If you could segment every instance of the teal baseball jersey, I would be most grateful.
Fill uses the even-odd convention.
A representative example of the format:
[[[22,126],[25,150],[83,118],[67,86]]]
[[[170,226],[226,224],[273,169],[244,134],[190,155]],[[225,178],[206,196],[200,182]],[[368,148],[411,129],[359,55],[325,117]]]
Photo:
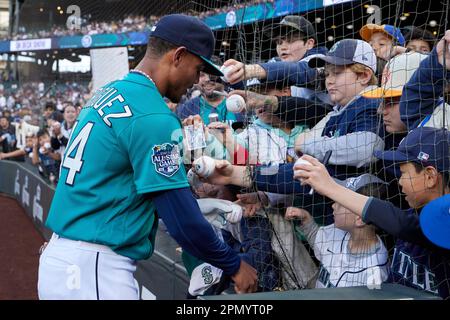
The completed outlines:
[[[144,194],[165,190],[189,187],[182,161],[182,139],[181,124],[177,117],[169,109],[154,84],[141,74],[130,73],[122,79],[111,83],[96,92],[89,102],[82,109],[73,130],[61,164],[60,179],[58,183],[46,224],[49,228],[62,237],[107,245],[117,253],[136,260],[148,258],[152,254],[158,221],[153,204]]]

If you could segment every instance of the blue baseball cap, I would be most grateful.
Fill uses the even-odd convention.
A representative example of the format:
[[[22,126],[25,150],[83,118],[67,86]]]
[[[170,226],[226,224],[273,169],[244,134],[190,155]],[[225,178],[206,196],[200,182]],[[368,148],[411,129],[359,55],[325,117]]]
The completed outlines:
[[[156,37],[178,46],[184,46],[191,53],[204,60],[205,68],[204,72],[210,74],[218,76],[223,76],[223,74],[215,64],[210,59],[213,54],[215,43],[214,35],[211,29],[199,19],[195,17],[179,14],[174,14],[170,15],[167,15],[161,18],[156,25],[152,27],[150,37]]]
[[[381,25],[373,24],[365,24],[360,30],[360,35],[362,39],[369,42],[373,34],[379,32],[383,33],[396,42],[396,43],[393,44],[398,44],[404,47],[406,42],[404,37],[399,28],[393,27],[395,26],[385,24]]]
[[[374,153],[375,157],[386,161],[390,161],[396,163],[414,162],[422,164],[424,166],[432,166],[439,172],[450,171],[450,135],[448,129],[427,127],[420,127],[410,131],[404,139],[400,143],[397,149],[392,151],[375,151]]]
[[[450,249],[450,195],[445,195],[428,203],[422,210],[419,217],[421,229],[425,236],[433,243],[446,249]]]
[[[351,39],[345,39],[335,43],[326,55],[322,54],[311,55],[307,65],[312,68],[321,67],[328,63],[334,65],[349,65],[357,63],[367,66],[375,73],[377,66],[377,60],[373,48],[366,42],[361,40]]]

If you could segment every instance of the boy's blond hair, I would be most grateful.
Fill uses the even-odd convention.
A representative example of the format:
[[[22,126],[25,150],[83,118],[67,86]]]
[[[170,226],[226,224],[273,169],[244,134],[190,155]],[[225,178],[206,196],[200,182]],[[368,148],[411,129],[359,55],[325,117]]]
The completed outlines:
[[[369,68],[368,67],[358,63],[356,63],[348,66],[348,69],[349,67],[351,71],[359,75],[360,74],[364,73],[365,71],[369,71],[371,74],[371,78],[369,82],[368,81],[368,85],[376,85],[378,84],[378,80],[373,71]]]

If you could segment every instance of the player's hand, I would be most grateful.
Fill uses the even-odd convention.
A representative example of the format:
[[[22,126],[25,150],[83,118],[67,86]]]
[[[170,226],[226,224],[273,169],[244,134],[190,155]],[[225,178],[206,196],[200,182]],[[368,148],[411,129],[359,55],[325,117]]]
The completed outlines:
[[[287,220],[292,220],[297,219],[301,221],[303,223],[307,223],[312,220],[312,218],[311,214],[307,211],[303,209],[294,207],[289,207],[286,209],[285,218]]]
[[[2,160],[6,158],[5,155],[5,153],[1,152],[0,153],[0,160]]]
[[[447,30],[444,35],[444,37],[440,40],[436,46],[436,51],[438,56],[438,60],[441,65],[444,66],[444,54],[445,56],[446,64],[445,68],[450,71],[450,30]]]
[[[257,285],[257,273],[255,269],[244,261],[241,259],[240,267],[237,273],[231,277],[235,284],[235,290],[238,294],[245,293],[251,293],[256,291],[258,286]]]
[[[302,185],[310,185],[313,189],[321,194],[326,196],[328,191],[329,191],[337,184],[328,172],[325,166],[319,161],[315,158],[311,156],[307,155],[303,155],[301,158],[311,163],[311,165],[307,164],[300,164],[294,165],[294,178],[300,180]]]
[[[257,108],[266,108],[268,112],[275,112],[278,108],[278,98],[275,96],[264,95],[257,93],[249,91],[239,90],[234,90],[229,93],[228,96],[236,94],[241,96],[245,99],[246,105],[247,110],[253,110]]]

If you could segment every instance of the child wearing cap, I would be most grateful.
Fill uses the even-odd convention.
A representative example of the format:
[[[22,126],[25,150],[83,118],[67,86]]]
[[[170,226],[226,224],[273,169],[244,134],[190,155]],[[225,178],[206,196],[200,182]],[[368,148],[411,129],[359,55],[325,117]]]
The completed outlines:
[[[260,80],[268,83],[282,85],[291,85],[292,96],[308,99],[317,99],[326,105],[330,103],[327,95],[323,92],[318,92],[318,88],[320,87],[321,77],[318,71],[308,66],[308,60],[313,56],[317,54],[324,54],[328,51],[326,47],[322,46],[317,46],[317,39],[316,32],[312,24],[305,17],[289,15],[283,18],[278,25],[272,26],[264,32],[268,37],[275,40],[278,57],[266,63],[251,64],[245,65],[244,63],[231,59],[225,61],[224,66],[230,67],[230,72],[226,75],[230,83],[236,88],[243,88],[241,81],[249,80],[257,82]]]
[[[384,25],[370,24],[365,24],[360,30],[360,35],[362,39],[366,41],[371,45],[374,50],[377,57],[386,61],[388,61],[396,51],[396,46],[405,46],[405,40],[400,30],[394,26],[385,24]]]
[[[443,98],[446,84],[450,83],[450,49],[448,45],[450,42],[450,30],[447,30],[443,38],[441,39],[428,57],[422,61],[418,69],[406,84],[404,88],[400,103],[400,115],[408,130],[412,129],[419,126],[427,126],[439,128],[445,126],[448,130],[450,122],[450,107]],[[445,56],[446,65],[444,67],[444,54]]]
[[[332,179],[326,169],[317,159],[307,156],[302,157],[312,165],[296,165],[295,177],[314,188],[317,192],[341,204],[362,218],[363,222],[373,224],[397,238],[391,262],[391,281],[447,298],[449,297],[449,282],[447,278],[450,273],[449,255],[438,248],[426,238],[420,228],[418,215],[426,204],[446,194],[450,194],[450,135],[447,130],[427,127],[420,127],[411,131],[400,144],[396,151],[374,152],[378,158],[398,164],[402,173],[399,183],[410,207],[409,210],[404,211],[385,201],[359,194],[341,186]]]
[[[328,164],[336,166],[336,174],[343,174],[345,179],[373,161],[372,150],[383,150],[384,142],[378,133],[377,124],[377,110],[380,100],[368,99],[363,96],[364,92],[375,88],[377,81],[375,76],[376,60],[375,53],[368,43],[360,40],[346,39],[336,43],[330,50],[327,55],[317,55],[308,62],[311,67],[320,67],[325,66],[326,82],[326,87],[334,106],[333,110],[329,113],[309,132],[299,136],[296,142],[296,152],[312,155],[322,160],[327,151],[332,150],[332,154]]]
[[[405,85],[419,66],[421,61],[427,57],[426,55],[415,52],[409,52],[404,54],[398,55],[388,61],[383,71],[382,81],[381,86],[369,91],[364,92],[362,95],[369,99],[382,99],[380,104],[379,111],[382,114],[386,132],[391,133],[402,133],[407,131],[406,125],[401,121],[399,108],[400,104],[400,99]]]
[[[383,71],[381,86],[366,92],[362,95],[369,99],[382,99],[378,111],[382,115],[385,131],[384,141],[385,143],[385,150],[389,150],[397,148],[401,140],[407,133],[407,129],[405,123],[401,120],[399,108],[400,104],[400,100],[404,86],[419,66],[420,62],[424,60],[427,56],[416,52],[408,52],[394,57],[388,61]],[[382,161],[377,161],[374,172],[378,172],[386,181],[390,181],[389,193],[389,201],[402,208],[408,207],[406,203],[399,193],[398,180],[401,174],[397,168],[390,166],[386,167]]]
[[[299,229],[305,235],[308,242],[313,249],[316,257],[321,263],[318,278],[316,284],[316,288],[333,287],[343,287],[373,285],[373,282],[380,284],[388,279],[388,253],[382,241],[377,235],[374,226],[363,222],[360,217],[337,202],[333,206],[334,224],[322,227],[318,226],[308,211],[290,206],[286,211],[285,219],[300,219]],[[384,198],[385,192],[385,182],[370,174],[365,174],[358,177],[348,179],[344,181],[335,180],[340,184],[360,194],[374,196],[378,198]]]

